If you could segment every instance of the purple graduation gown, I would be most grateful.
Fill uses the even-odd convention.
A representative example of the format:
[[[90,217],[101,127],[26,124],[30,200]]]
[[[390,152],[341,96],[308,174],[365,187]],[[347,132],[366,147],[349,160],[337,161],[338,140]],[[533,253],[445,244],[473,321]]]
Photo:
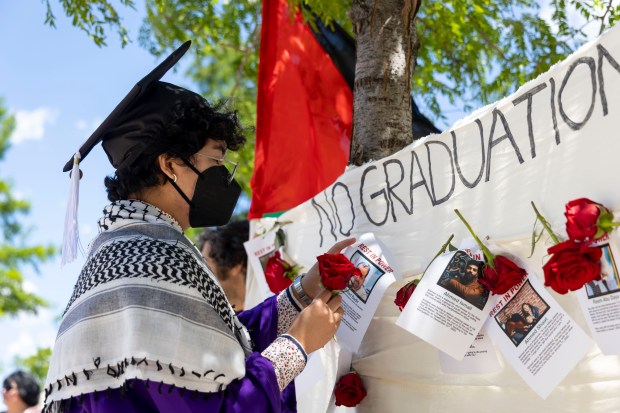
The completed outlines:
[[[296,412],[296,403],[294,383],[289,384],[283,392],[279,391],[274,368],[270,361],[259,354],[277,338],[277,317],[276,296],[269,298],[259,305],[238,315],[241,322],[247,327],[254,344],[254,352],[246,360],[246,374],[244,378],[232,382],[225,390],[215,393],[203,393],[174,388],[170,385],[134,379],[129,381],[125,389],[119,388],[85,395],[81,398],[74,398],[66,410],[70,413],[151,413],[160,412],[164,413],[227,412]]]

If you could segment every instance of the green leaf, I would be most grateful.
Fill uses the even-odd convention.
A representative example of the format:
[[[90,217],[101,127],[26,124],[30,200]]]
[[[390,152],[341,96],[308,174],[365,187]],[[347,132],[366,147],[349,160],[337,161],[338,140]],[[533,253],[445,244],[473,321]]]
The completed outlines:
[[[26,244],[27,229],[22,226],[21,221],[22,216],[28,214],[30,206],[27,201],[15,198],[12,192],[12,186],[9,180],[0,178],[0,316],[14,315],[20,312],[27,312],[36,313],[39,308],[48,304],[41,298],[25,290],[22,269],[26,266],[31,266],[38,271],[38,265],[56,253],[56,247],[39,245],[31,246]],[[9,148],[9,138],[14,129],[15,125],[13,116],[9,115],[0,98],[0,159],[1,161]]]
[[[14,362],[16,366],[28,371],[33,374],[41,386],[44,385],[48,370],[52,352],[52,348],[46,347],[44,348],[38,348],[35,354],[23,358],[21,357],[16,357]]]

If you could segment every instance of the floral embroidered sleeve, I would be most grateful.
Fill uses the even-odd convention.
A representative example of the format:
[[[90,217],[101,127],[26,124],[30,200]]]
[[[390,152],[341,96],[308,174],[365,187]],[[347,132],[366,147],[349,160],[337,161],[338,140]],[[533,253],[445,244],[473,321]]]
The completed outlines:
[[[289,288],[287,288],[280,293],[277,297],[277,310],[278,314],[277,329],[278,338],[261,353],[266,358],[270,360],[274,366],[277,380],[280,390],[282,390],[305,368],[307,357],[304,349],[295,338],[283,333],[286,333],[296,318],[301,310],[300,303],[296,302]]]
[[[277,333],[278,335],[283,334],[288,331],[290,327],[300,312],[303,307],[295,299],[289,287],[281,292],[277,297],[277,304],[278,318]]]
[[[271,297],[255,307],[239,314],[239,318],[249,331],[254,345],[254,351],[259,352],[261,357],[272,365],[278,387],[282,392],[283,399],[290,400],[294,406],[294,386],[286,386],[305,368],[307,356],[302,346],[292,337],[282,333],[287,331],[300,310],[290,299],[286,290],[279,295]]]
[[[307,356],[301,344],[292,336],[285,334],[280,336],[266,349],[262,353],[263,357],[269,359],[273,364],[280,392],[298,375],[302,372],[305,367],[307,360]]]

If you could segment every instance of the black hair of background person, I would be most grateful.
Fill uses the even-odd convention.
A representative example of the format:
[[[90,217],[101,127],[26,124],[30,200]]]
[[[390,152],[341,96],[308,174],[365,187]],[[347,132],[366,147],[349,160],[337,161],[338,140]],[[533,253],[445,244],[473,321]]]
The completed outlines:
[[[229,270],[241,263],[245,269],[247,258],[247,254],[243,245],[249,238],[249,223],[246,219],[239,221],[232,221],[226,225],[212,229],[206,229],[201,235],[201,243],[200,247],[203,251],[205,242],[210,242],[210,247],[209,256],[215,263],[218,277],[224,280],[227,278]]]
[[[11,382],[14,382],[20,397],[25,404],[32,407],[38,404],[40,393],[40,387],[35,377],[30,373],[21,370],[17,370],[5,378],[3,382],[3,386],[6,390],[12,387]]]

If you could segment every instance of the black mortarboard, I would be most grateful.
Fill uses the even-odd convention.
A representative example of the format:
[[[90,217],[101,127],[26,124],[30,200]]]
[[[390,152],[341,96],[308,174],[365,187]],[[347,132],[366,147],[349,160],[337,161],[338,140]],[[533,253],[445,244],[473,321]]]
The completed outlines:
[[[188,90],[159,80],[186,53],[192,41],[187,41],[135,85],[132,89],[114,109],[63,168],[63,172],[72,171],[70,192],[66,212],[62,249],[61,266],[76,259],[79,242],[79,235],[77,219],[77,211],[79,196],[79,164],[100,141],[102,145],[112,165],[117,169],[131,165],[138,157],[154,140],[158,138],[168,125],[182,115],[183,109],[188,103],[206,104],[205,100],[199,95]]]
[[[149,142],[149,135],[153,134],[155,125],[171,115],[168,110],[179,104],[178,99],[202,99],[199,95],[177,86],[158,81],[183,56],[190,46],[191,41],[186,41],[153,70],[138,82],[79,149],[79,154],[82,161],[96,144],[103,141],[103,146],[112,164],[116,168],[122,165],[126,165],[134,161],[141,151]],[[72,169],[73,157],[64,166],[63,171],[66,172]]]

